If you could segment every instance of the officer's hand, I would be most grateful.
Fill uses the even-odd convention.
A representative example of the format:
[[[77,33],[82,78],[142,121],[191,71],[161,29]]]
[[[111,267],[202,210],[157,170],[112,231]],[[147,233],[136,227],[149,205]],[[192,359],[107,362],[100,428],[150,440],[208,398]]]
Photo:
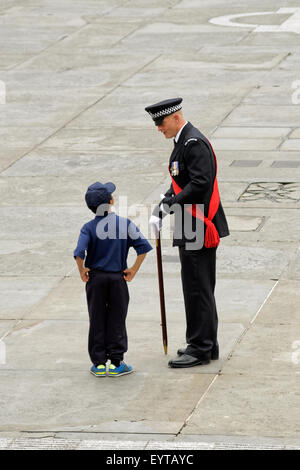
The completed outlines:
[[[82,268],[80,271],[80,276],[83,282],[87,282],[89,279],[89,273],[90,269],[88,268]]]
[[[154,215],[152,215],[149,220],[149,225],[156,239],[157,238],[159,237],[159,231],[160,233],[162,223],[161,218],[158,217]]]
[[[163,198],[160,204],[160,209],[166,214],[170,214],[168,215],[174,214],[174,207],[172,210],[172,206],[175,204],[175,200],[174,196],[168,196]]]
[[[168,207],[172,206],[172,205],[174,202],[174,197],[172,196],[168,196],[170,197],[164,197],[162,201],[161,200],[161,205],[164,205]]]

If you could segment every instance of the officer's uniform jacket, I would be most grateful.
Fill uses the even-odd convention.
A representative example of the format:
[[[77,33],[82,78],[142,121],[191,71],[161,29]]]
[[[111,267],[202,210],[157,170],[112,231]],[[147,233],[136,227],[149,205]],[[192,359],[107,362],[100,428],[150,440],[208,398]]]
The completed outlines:
[[[183,128],[178,141],[175,145],[169,161],[169,169],[175,182],[179,185],[182,190],[179,194],[175,195],[173,188],[171,183],[170,189],[166,192],[165,196],[174,196],[172,200],[172,204],[179,204],[183,207],[186,204],[199,204],[204,205],[204,213],[207,218],[208,214],[209,204],[212,194],[214,181],[216,174],[216,170],[215,159],[209,143],[205,136],[189,122]],[[175,210],[175,226],[174,231],[173,246],[182,246],[191,241],[185,237],[183,227],[183,212],[186,217],[186,210],[182,210],[178,215]],[[229,231],[222,205],[220,200],[219,207],[212,221],[214,224],[221,238],[229,235]],[[195,218],[190,215],[193,220],[193,227],[196,228]],[[203,205],[198,207],[203,209]]]

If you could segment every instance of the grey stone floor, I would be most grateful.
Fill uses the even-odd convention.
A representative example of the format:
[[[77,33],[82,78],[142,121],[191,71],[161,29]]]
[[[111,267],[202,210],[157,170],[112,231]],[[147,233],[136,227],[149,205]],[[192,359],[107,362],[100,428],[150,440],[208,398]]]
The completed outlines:
[[[219,0],[84,0],[8,0],[0,2],[0,201],[1,228],[0,261],[0,448],[197,449],[244,448],[299,449],[300,279],[299,229],[300,185],[300,10],[292,0],[229,1]],[[169,183],[167,167],[171,144],[160,136],[143,109],[150,103],[175,96],[183,96],[185,116],[210,138],[218,157],[218,181],[232,236],[222,240],[218,251],[217,296],[221,358],[205,366],[182,370],[168,369],[167,362],[184,343],[185,325],[178,256],[169,239],[163,240],[163,253],[169,345],[167,357],[162,348],[155,249],[150,253],[130,287],[131,302],[128,317],[129,349],[125,359],[134,366],[134,374],[115,380],[92,377],[87,350],[88,321],[84,289],[72,256],[81,225],[91,217],[84,203],[85,188],[96,180],[116,182],[116,208],[120,210],[120,198],[126,196],[134,218],[145,232],[147,217],[138,217],[141,210],[148,212]]]

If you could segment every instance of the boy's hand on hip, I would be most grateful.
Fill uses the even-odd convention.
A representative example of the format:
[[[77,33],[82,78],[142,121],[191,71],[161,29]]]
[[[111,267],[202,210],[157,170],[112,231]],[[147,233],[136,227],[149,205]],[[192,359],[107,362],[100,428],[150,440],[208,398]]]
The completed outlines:
[[[124,275],[125,276],[123,276],[126,281],[129,282],[133,279],[137,271],[136,270],[132,268],[128,268],[123,271]]]
[[[132,281],[132,280],[138,271],[142,263],[146,256],[146,253],[144,253],[138,255],[136,260],[132,267],[128,268],[123,271],[123,275],[124,279],[128,282]]]
[[[80,270],[80,276],[83,282],[87,282],[89,279],[89,273],[90,269],[88,268],[84,268]]]

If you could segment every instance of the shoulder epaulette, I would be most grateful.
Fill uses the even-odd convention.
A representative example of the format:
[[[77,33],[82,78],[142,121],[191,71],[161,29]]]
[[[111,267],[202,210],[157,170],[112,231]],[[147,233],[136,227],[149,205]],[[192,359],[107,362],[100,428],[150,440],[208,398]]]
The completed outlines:
[[[197,143],[198,139],[194,138],[191,138],[187,140],[184,144],[186,147],[188,143],[192,141],[196,141]]]

